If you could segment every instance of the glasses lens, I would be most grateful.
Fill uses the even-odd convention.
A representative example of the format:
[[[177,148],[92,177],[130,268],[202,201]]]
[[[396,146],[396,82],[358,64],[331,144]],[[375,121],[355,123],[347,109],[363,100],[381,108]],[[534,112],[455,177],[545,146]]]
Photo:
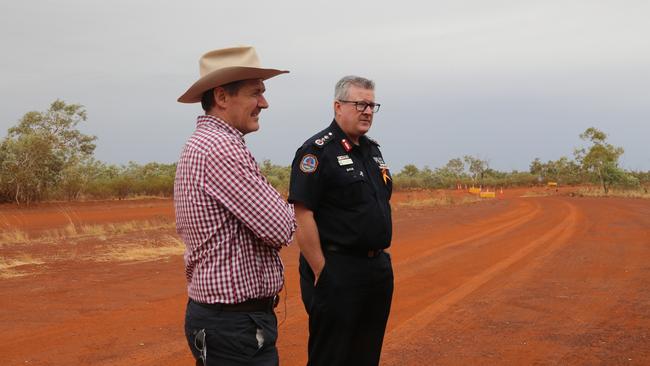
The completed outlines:
[[[200,352],[200,357],[203,362],[204,366],[207,360],[207,348],[205,342],[205,329],[202,329],[196,333],[194,341],[194,345],[196,349]]]
[[[357,102],[356,106],[358,111],[361,112],[365,112],[368,107],[374,112],[376,112],[379,110],[380,104],[371,103],[361,102]]]

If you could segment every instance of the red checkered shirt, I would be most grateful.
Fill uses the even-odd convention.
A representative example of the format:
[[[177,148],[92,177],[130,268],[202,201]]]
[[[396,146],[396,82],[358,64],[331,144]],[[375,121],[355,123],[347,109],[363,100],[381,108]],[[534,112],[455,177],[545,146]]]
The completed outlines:
[[[177,230],[186,245],[184,257],[189,297],[196,301],[204,303],[238,303],[249,299],[273,296],[281,290],[284,281],[283,266],[279,253],[282,246],[290,242],[296,227],[294,210],[268,182],[261,173],[255,160],[245,145],[242,133],[216,117],[206,115],[198,117],[196,130],[186,143],[177,166],[174,191]]]

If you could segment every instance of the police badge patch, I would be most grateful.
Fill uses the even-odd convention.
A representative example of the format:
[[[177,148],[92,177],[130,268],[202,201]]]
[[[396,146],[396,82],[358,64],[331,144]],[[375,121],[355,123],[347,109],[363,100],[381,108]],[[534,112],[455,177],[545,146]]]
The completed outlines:
[[[311,154],[307,154],[301,159],[300,166],[300,170],[305,173],[309,174],[315,172],[318,165],[318,161],[316,156]]]

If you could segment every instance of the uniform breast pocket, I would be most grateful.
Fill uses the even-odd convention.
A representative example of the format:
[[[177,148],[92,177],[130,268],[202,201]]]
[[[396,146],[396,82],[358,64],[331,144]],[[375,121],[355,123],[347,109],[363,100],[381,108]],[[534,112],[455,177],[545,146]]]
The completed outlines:
[[[333,193],[335,200],[340,202],[342,206],[352,206],[360,204],[368,200],[368,189],[366,179],[365,177],[358,174],[341,174],[336,180],[335,188]]]

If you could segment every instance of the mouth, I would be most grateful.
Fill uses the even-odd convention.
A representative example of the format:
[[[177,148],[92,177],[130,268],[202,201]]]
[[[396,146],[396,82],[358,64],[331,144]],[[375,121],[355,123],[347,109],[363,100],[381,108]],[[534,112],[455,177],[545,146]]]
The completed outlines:
[[[251,112],[251,117],[258,118],[261,111],[262,110],[258,110],[254,111],[252,114]]]

